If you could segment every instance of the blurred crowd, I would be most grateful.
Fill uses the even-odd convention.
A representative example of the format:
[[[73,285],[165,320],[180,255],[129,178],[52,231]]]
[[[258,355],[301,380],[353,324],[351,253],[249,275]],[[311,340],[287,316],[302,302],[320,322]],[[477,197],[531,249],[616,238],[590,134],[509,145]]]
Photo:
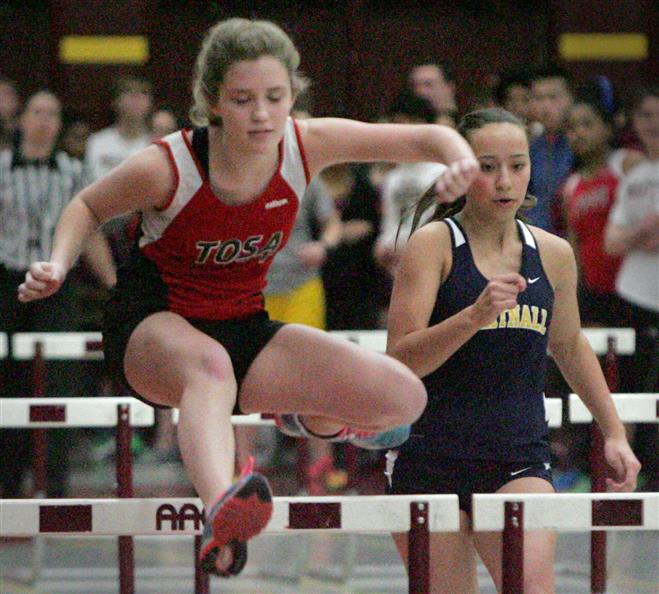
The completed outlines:
[[[583,326],[632,327],[637,330],[636,355],[622,359],[618,392],[658,392],[659,264],[659,87],[637,87],[620,97],[607,78],[599,75],[577,83],[559,66],[510,68],[491,79],[497,82],[461,111],[460,84],[446,64],[430,61],[415,65],[381,120],[402,123],[437,123],[454,127],[465,112],[488,106],[503,106],[527,124],[532,160],[531,192],[537,199],[536,206],[522,214],[529,223],[568,238],[578,259],[580,304]],[[44,89],[24,98],[18,84],[0,76],[0,332],[100,330],[102,305],[116,279],[115,272],[134,245],[139,226],[139,212],[110,221],[91,243],[62,292],[46,301],[19,305],[15,291],[31,261],[47,260],[58,215],[75,193],[159,138],[188,125],[183,114],[159,104],[147,79],[123,76],[114,82],[111,102],[115,122],[95,132],[84,115],[68,109],[55,93]],[[289,245],[274,259],[265,301],[272,318],[333,330],[386,328],[387,305],[401,245],[407,240],[415,204],[445,167],[437,163],[378,163],[367,166],[347,164],[327,168],[309,187]],[[551,433],[558,489],[577,488],[588,472],[586,433],[569,427]],[[109,381],[88,363],[52,362],[47,396],[113,395]],[[13,453],[3,464],[0,491],[3,497],[24,496],[30,444],[27,431],[0,430],[0,450]],[[136,435],[134,453],[164,463],[178,459],[175,431],[168,412],[158,411],[156,429]],[[324,443],[313,445],[308,485],[317,494],[346,485],[341,456]],[[49,496],[66,496],[71,431],[51,431],[49,462]],[[643,464],[646,487],[657,489],[657,426],[640,425],[633,429],[635,450]],[[0,368],[3,397],[30,395],[30,366],[6,360]],[[112,435],[96,430],[88,454],[90,460],[104,460],[113,452]],[[569,389],[555,369],[551,373],[546,395],[565,398]],[[256,432],[243,429],[238,438],[239,463],[255,446]],[[315,116],[311,91],[297,99],[295,118]],[[282,436],[267,448],[273,456],[259,460],[262,465],[277,464],[276,452],[291,445]]]

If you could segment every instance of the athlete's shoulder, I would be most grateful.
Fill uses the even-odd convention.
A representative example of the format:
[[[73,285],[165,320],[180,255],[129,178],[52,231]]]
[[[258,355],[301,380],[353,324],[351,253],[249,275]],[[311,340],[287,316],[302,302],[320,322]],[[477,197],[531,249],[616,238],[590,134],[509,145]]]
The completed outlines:
[[[433,220],[424,224],[413,232],[408,243],[412,243],[418,247],[426,246],[445,247],[450,247],[450,231],[447,223],[442,220]]]
[[[571,245],[567,240],[557,235],[535,226],[531,225],[527,225],[538,245],[539,250],[556,256],[572,254],[573,252]]]
[[[576,273],[576,260],[573,249],[569,242],[563,238],[534,226],[529,227],[536,240],[541,259],[551,284],[554,288],[564,284],[566,278],[572,278]]]

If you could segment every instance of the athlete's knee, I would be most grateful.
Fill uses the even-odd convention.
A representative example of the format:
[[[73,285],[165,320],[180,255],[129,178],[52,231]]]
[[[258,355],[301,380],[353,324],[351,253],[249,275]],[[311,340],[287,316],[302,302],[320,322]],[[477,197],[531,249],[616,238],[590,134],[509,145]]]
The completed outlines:
[[[228,353],[219,345],[215,348],[206,349],[195,356],[191,365],[189,376],[190,381],[224,384],[231,384],[236,382],[235,378],[232,363]]]
[[[411,424],[421,416],[427,404],[427,393],[423,382],[408,368],[403,364],[392,359],[389,361],[391,369],[384,380],[383,389],[393,424]]]

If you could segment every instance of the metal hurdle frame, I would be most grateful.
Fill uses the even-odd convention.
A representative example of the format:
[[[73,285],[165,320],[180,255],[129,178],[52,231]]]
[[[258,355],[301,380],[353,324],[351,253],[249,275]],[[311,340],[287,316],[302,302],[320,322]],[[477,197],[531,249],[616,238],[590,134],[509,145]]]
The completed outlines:
[[[577,394],[569,394],[569,421],[573,424],[591,424],[591,464],[592,468],[591,491],[599,493],[606,491],[606,462],[604,456],[604,442],[602,434],[592,415]],[[618,393],[613,396],[616,408],[623,423],[659,423],[659,393]],[[591,591],[595,594],[606,593],[607,567],[607,554],[606,550],[607,536],[603,529],[595,529],[591,534]],[[607,376],[610,385],[617,385],[617,376],[609,369]]]
[[[523,567],[524,531],[529,530],[554,530],[563,532],[642,530],[659,530],[659,493],[601,493],[579,494],[476,494],[472,495],[473,507],[473,531],[502,531],[502,594],[524,594]]]
[[[425,594],[429,593],[429,532],[457,532],[460,525],[457,495],[398,496],[310,497],[275,498],[273,516],[263,533],[319,532],[330,533],[345,532],[369,534],[400,532],[408,532],[409,569],[408,594]],[[198,538],[203,526],[203,509],[199,499],[129,499],[114,499],[0,500],[0,536],[79,536],[102,535],[126,538],[142,535],[178,535],[191,534]],[[129,594],[135,590],[132,584],[120,581],[120,594]],[[195,594],[208,592],[195,579]]]
[[[87,428],[116,427],[116,493],[118,498],[133,498],[133,490],[131,439],[132,427],[148,427],[154,424],[154,408],[132,397],[83,397],[61,398],[38,397],[34,398],[0,398],[0,428],[27,428],[42,432],[49,428]],[[122,592],[134,592],[134,544],[132,536],[119,535],[118,539],[119,577]],[[232,416],[232,425],[274,425],[274,421],[253,413],[252,415]],[[209,578],[199,570],[196,560],[201,539],[196,537],[194,566],[197,591],[201,594],[207,592]],[[32,579],[36,579],[40,571],[43,554],[43,542],[37,535],[32,557]],[[45,494],[45,460],[43,456],[33,458],[34,474],[40,477],[40,498]]]
[[[473,496],[473,530],[502,532],[502,594],[524,594],[524,531],[529,530],[584,531],[603,530],[659,530],[659,493],[605,494],[477,494]],[[431,532],[454,532],[459,530],[459,511],[457,495],[420,495],[412,496],[306,497],[275,498],[273,516],[264,533],[289,533],[296,531],[371,533],[408,532],[408,593],[426,594],[430,591],[429,574],[429,541]],[[200,534],[203,523],[203,511],[199,499],[98,499],[0,500],[0,536],[75,536],[108,535],[131,538],[140,535],[164,535]],[[122,584],[121,594],[132,592]]]
[[[12,336],[13,358],[20,360],[34,359],[34,392],[37,397],[43,395],[45,383],[45,368],[44,359],[102,359],[101,334],[93,333],[17,333]],[[610,390],[614,392],[617,388],[618,365],[617,354],[632,354],[635,350],[635,331],[628,328],[585,328],[583,331],[597,355],[604,355],[604,370]],[[593,592],[604,592],[606,579],[606,533],[594,531],[591,537],[591,587]],[[592,488],[594,492],[605,491],[605,468],[602,436],[596,424],[592,423],[591,438]],[[382,351],[386,349],[386,330],[368,331],[333,331],[334,334],[357,343],[365,348]],[[36,429],[34,435],[36,459],[43,458],[45,451],[46,436],[41,429]],[[43,493],[45,485],[45,475],[35,472],[36,494]],[[355,451],[348,447],[347,460],[350,469],[349,476],[354,475],[356,456]],[[132,494],[132,474],[129,488],[118,477],[118,490]],[[127,450],[129,457],[122,456],[123,460],[130,459],[130,428],[129,424]],[[119,439],[116,447],[120,452]],[[123,472],[130,472],[130,461],[128,470]],[[119,454],[117,460],[119,469]]]

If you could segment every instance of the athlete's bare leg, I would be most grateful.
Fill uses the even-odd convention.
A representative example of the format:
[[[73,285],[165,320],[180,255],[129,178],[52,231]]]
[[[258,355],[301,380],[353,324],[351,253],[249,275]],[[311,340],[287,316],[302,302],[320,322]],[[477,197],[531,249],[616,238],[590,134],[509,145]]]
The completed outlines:
[[[478,594],[476,553],[470,528],[470,522],[466,513],[461,510],[460,515],[460,532],[454,533],[430,533],[430,594]],[[408,538],[406,533],[393,534],[394,541],[404,564],[408,569]]]
[[[234,435],[230,419],[236,397],[236,384],[230,359],[224,348],[211,338],[196,329],[178,315],[167,312],[160,312],[149,317],[138,326],[131,337],[124,360],[126,377],[134,390],[148,400],[180,409],[178,436],[181,456],[188,475],[206,509],[210,509],[215,499],[231,485],[234,471]],[[231,564],[231,555],[219,554],[221,569]]]
[[[377,431],[412,422],[421,415],[426,401],[425,389],[413,373],[402,364],[382,354],[366,351],[347,341],[304,326],[290,325],[280,330],[252,364],[241,390],[241,407],[244,412],[297,412],[328,419],[330,428],[347,424],[358,429]],[[178,433],[181,454],[187,473],[206,509],[210,508],[219,494],[228,489],[232,482],[235,453],[234,436],[230,418],[236,399],[237,387],[229,355],[219,343],[193,327],[177,314],[160,312],[144,320],[132,334],[124,360],[126,376],[133,389],[149,401],[180,408]],[[219,554],[218,569],[222,570],[231,563],[231,555]]]
[[[383,354],[364,349],[346,340],[303,325],[290,324],[280,330],[254,361],[242,385],[240,397],[241,409],[245,412],[265,411],[275,413],[296,412],[302,414],[312,430],[319,433],[334,433],[346,425],[364,431],[381,431],[413,422],[420,416],[427,402],[423,384],[405,365]]]
[[[552,594],[555,590],[554,565],[556,542],[556,533],[549,531],[529,531],[524,533],[524,592],[532,594]],[[502,537],[500,532],[474,532],[474,541],[475,547],[493,579],[498,590],[501,590],[502,573],[501,566],[501,545]],[[554,489],[547,481],[534,477],[525,477],[507,483],[496,493],[553,493]]]

